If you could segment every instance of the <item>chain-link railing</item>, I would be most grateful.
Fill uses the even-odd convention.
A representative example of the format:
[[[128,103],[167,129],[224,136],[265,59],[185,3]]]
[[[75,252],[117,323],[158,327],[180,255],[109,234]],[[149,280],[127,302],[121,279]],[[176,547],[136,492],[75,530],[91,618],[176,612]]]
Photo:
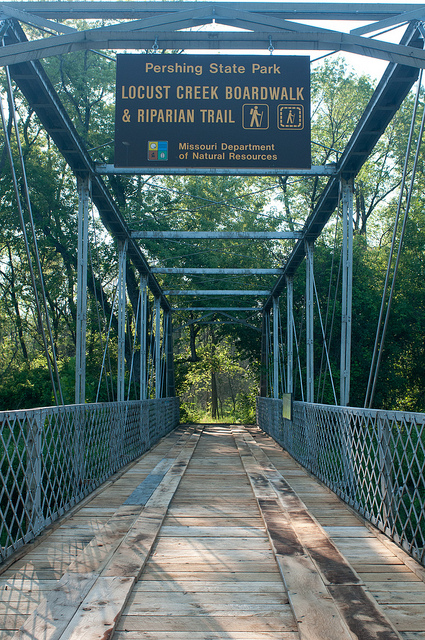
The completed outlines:
[[[266,398],[257,398],[257,425],[287,450],[289,454],[330,488],[365,518],[370,521],[421,563],[425,565],[425,414],[342,407],[294,402],[292,421],[282,418],[282,400]]]
[[[177,397],[155,400],[63,406],[19,411],[0,412],[0,451],[1,473],[0,500],[0,563],[20,546],[37,536],[42,530],[90,493],[115,472],[146,451],[179,424],[179,401]]]

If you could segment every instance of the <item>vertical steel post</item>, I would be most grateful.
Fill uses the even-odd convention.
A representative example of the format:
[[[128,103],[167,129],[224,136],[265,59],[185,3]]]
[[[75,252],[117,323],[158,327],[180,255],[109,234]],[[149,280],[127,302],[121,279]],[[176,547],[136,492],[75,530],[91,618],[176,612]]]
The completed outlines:
[[[77,307],[76,330],[76,360],[75,383],[75,404],[85,404],[86,360],[87,307],[87,279],[88,257],[88,228],[90,185],[89,176],[77,177],[78,196],[79,200],[78,213],[78,236],[77,259]]]
[[[142,275],[140,279],[140,357],[140,400],[147,400],[147,388],[148,390],[147,381],[147,316],[148,306],[147,283],[147,275]]]
[[[287,387],[286,391],[289,395],[293,393],[293,327],[294,323],[293,316],[293,277],[286,276],[287,292]]]
[[[353,248],[353,180],[341,180],[342,196],[343,239],[342,250],[342,314],[341,337],[340,380],[340,402],[341,406],[345,406],[349,405],[350,387],[351,347],[352,301]]]
[[[155,301],[155,399],[161,399],[161,331],[160,298],[156,296]]]
[[[166,320],[166,397],[175,397],[175,379],[174,368],[173,345],[172,315],[171,311],[168,311],[165,316]]]
[[[279,297],[273,297],[273,397],[278,399],[279,395]]]
[[[117,385],[117,401],[121,402],[125,400],[125,340],[126,318],[126,263],[127,241],[119,243],[118,276],[118,362]]]
[[[267,380],[268,358],[267,328],[267,325],[269,316],[269,312],[265,311],[262,316],[261,339],[261,354],[260,377],[260,397],[267,397]]]
[[[313,310],[314,298],[313,254],[314,243],[308,241],[305,243],[306,261],[306,372],[307,382],[306,386],[307,390],[306,397],[307,402],[311,403],[314,402],[314,334],[313,326],[314,316]]]

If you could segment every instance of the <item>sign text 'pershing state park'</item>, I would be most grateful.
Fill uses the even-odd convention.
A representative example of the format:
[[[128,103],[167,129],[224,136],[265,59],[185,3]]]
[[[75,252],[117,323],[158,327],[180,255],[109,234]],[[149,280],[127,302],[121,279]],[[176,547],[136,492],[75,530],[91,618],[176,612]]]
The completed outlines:
[[[230,56],[155,54],[124,54],[117,57],[115,163],[117,167],[223,168],[278,169],[310,169],[310,64],[308,56]]]

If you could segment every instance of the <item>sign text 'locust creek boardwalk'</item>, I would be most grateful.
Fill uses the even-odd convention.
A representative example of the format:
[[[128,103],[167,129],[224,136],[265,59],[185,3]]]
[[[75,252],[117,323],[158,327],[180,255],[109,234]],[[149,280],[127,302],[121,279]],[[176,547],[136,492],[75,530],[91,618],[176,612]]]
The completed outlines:
[[[185,425],[177,429],[136,462],[118,474],[5,566],[0,577],[1,600],[0,639],[51,640],[300,640],[425,640],[425,595],[424,570],[388,539],[358,518],[336,496],[311,477],[270,438],[256,428],[237,425]]]

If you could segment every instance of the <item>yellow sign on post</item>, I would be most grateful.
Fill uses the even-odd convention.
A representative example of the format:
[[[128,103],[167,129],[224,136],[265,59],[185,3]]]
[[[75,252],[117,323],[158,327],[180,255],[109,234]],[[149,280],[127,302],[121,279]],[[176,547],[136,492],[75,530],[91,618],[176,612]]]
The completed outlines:
[[[283,418],[292,421],[292,394],[288,394],[284,393],[282,397],[283,401],[283,407],[282,414]]]
[[[311,165],[310,136],[310,62],[307,56],[204,56],[164,54],[123,54],[117,56],[115,161],[116,167],[182,167],[276,169],[309,169]]]

